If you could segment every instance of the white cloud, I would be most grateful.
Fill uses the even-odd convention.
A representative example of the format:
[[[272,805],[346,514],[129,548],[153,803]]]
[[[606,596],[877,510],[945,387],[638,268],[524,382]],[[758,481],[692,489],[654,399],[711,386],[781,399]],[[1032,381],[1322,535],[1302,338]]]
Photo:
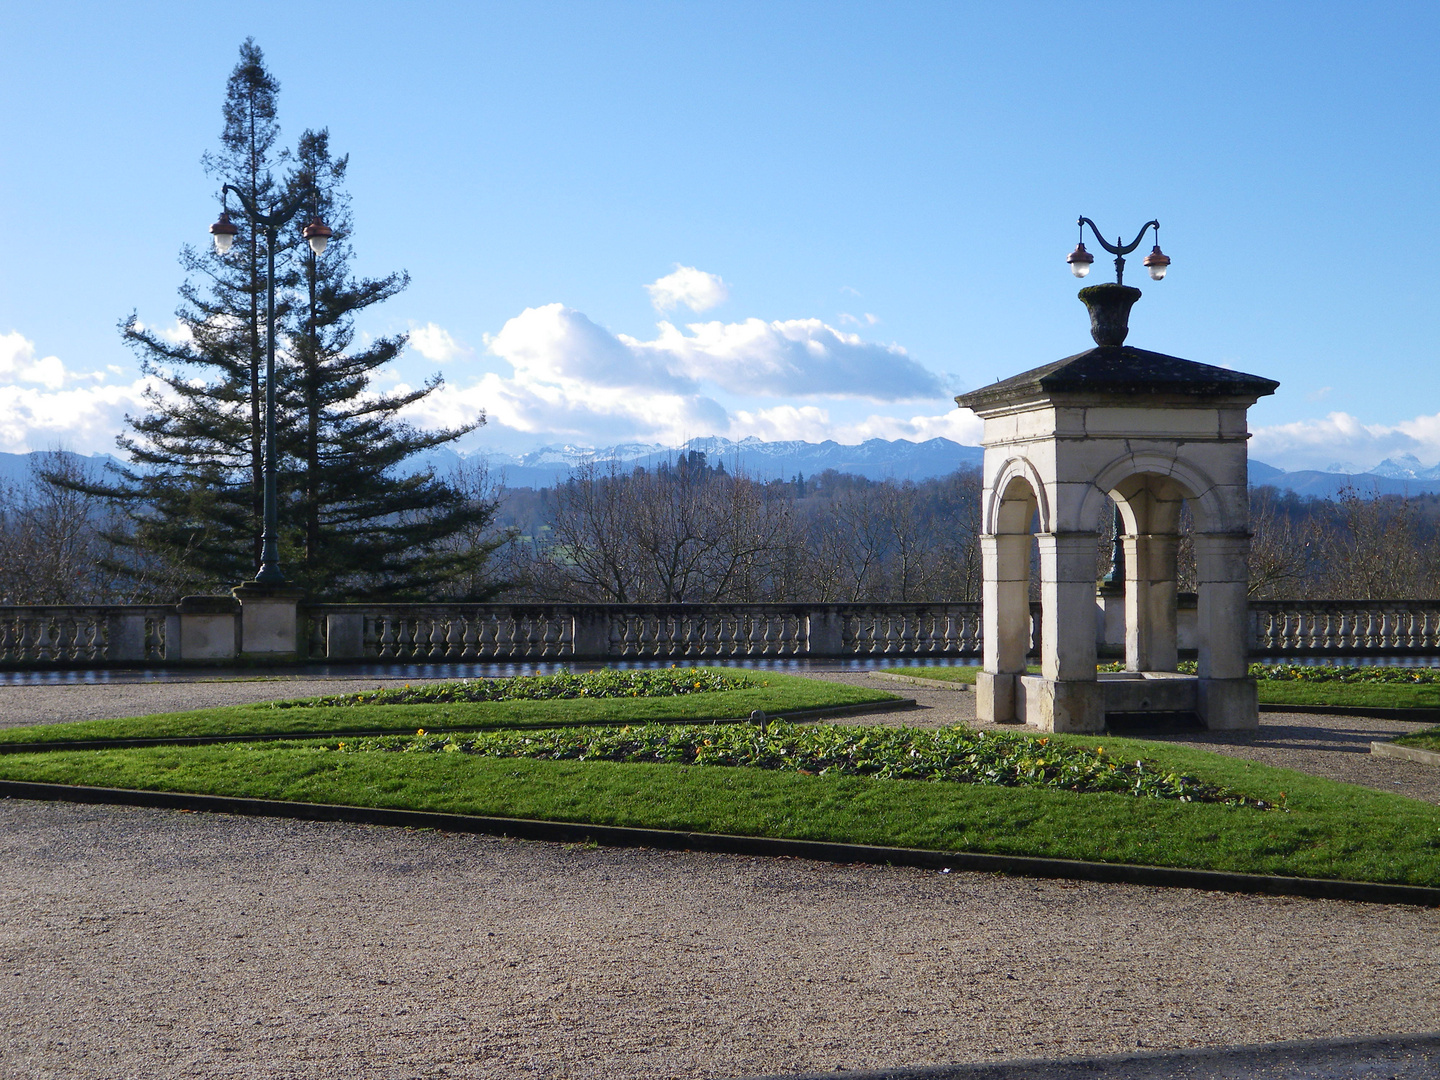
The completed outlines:
[[[127,384],[109,384],[108,379],[119,370],[73,372],[56,356],[38,357],[33,343],[17,332],[0,335],[0,451],[19,453],[60,447],[85,453],[113,451],[115,436],[124,429],[124,415],[143,410],[149,379],[138,379]]]
[[[695,379],[706,379],[733,393],[768,396],[803,396],[855,398],[883,401],[931,399],[946,396],[943,381],[908,357],[903,347],[864,341],[861,337],[832,327],[817,318],[767,322],[753,317],[740,323],[699,323],[687,325],[688,335],[667,322],[659,324],[657,338],[649,343],[623,338],[619,339],[640,352],[669,356],[668,364]]]
[[[38,357],[33,343],[17,332],[0,335],[0,383],[26,383],[39,384],[50,390],[58,390],[67,383],[104,380],[105,374],[100,372],[80,373],[69,371],[57,356]]]
[[[0,384],[0,451],[19,453],[60,447],[82,453],[113,452],[115,435],[124,429],[124,416],[144,409],[145,380],[139,380],[128,385],[96,386],[50,391],[24,386]]]
[[[814,406],[801,406],[783,405],[765,409],[736,411],[725,436],[737,440],[752,436],[768,441],[792,441],[821,442],[835,437],[835,427],[827,410]]]
[[[1416,417],[1393,424],[1366,424],[1350,414],[1336,411],[1325,417],[1257,428],[1252,434],[1249,453],[1253,457],[1289,471],[1308,469],[1328,470],[1335,465],[1346,465],[1350,471],[1366,471],[1386,458],[1411,453],[1428,465],[1440,461],[1440,414]]]
[[[412,325],[409,335],[409,345],[422,356],[434,362],[446,362],[461,357],[473,355],[473,350],[457,340],[446,330],[432,321],[422,326],[416,327]]]
[[[615,333],[561,303],[526,308],[484,339],[488,352],[514,369],[509,377],[489,371],[465,383],[462,369],[450,369],[450,383],[414,407],[413,420],[424,424],[454,426],[473,422],[483,410],[491,425],[480,441],[493,442],[517,433],[541,441],[596,445],[635,440],[677,443],[698,435],[719,434],[784,439],[867,438],[866,430],[889,427],[909,438],[921,432],[949,430],[954,421],[937,418],[871,418],[851,431],[833,420],[823,401],[877,402],[930,401],[947,396],[943,380],[911,359],[900,345],[874,343],[815,319],[693,323],[681,328],[664,320],[651,341]],[[720,279],[684,267],[649,288],[660,306],[683,294],[687,304],[696,308],[716,299],[701,288],[707,281],[723,291]],[[464,357],[465,349],[447,332],[432,322],[411,332],[417,353],[436,361]],[[764,401],[768,398],[810,398],[821,404]],[[739,398],[729,411],[716,397]]]
[[[654,307],[659,311],[668,311],[682,305],[697,313],[714,308],[729,298],[728,286],[720,277],[697,269],[677,264],[673,272],[644,287],[649,293]]]
[[[530,385],[545,382],[576,389],[586,386],[659,390],[670,392],[694,392],[694,380],[673,370],[672,358],[661,351],[638,349],[632,339],[621,338],[574,310],[557,303],[527,310],[509,320],[497,335],[487,338],[488,351],[512,364],[519,380]]]

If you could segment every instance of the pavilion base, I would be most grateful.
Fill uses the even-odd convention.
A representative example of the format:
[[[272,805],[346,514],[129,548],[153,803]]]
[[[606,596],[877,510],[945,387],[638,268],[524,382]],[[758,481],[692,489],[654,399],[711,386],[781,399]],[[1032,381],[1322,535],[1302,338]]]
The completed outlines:
[[[1099,674],[1095,680],[1057,681],[1038,676],[983,673],[977,678],[977,717],[994,722],[1020,722],[1049,732],[1098,733],[1105,730],[1109,718],[1140,717],[1197,717],[1207,730],[1244,730],[1258,728],[1258,705],[1254,679],[1216,680],[1169,672],[1120,672]],[[1007,703],[1013,710],[1013,717],[1000,718]]]

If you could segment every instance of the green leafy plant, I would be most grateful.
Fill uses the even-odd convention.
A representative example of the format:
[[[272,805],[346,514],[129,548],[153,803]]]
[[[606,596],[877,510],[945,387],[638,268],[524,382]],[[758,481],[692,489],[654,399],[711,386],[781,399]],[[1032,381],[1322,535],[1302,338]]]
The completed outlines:
[[[657,725],[440,735],[419,730],[412,736],[383,736],[340,742],[329,748],[342,753],[462,753],[492,757],[739,767],[792,771],[812,775],[838,775],[1060,789],[1076,792],[1111,792],[1186,802],[1208,802],[1266,810],[1281,808],[1276,804],[1203,782],[1142,758],[1120,760],[1101,746],[1083,747],[1019,734],[978,732],[960,726],[934,730],[867,726],[805,725],[777,722],[764,727],[750,724],[721,724],[685,729]]]
[[[342,706],[437,704],[502,701],[634,697],[654,698],[753,688],[769,684],[746,675],[704,668],[624,670],[606,669],[596,672],[470,680],[368,691],[359,693],[274,702],[270,707],[279,709]]]

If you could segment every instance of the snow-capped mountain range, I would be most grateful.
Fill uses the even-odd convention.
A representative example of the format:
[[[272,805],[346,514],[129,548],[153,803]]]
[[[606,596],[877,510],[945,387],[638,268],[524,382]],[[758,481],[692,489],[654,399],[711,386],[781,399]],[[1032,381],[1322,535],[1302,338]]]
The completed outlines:
[[[790,479],[800,473],[809,478],[828,469],[879,479],[919,480],[948,474],[960,468],[981,464],[983,450],[941,438],[920,442],[875,439],[856,445],[786,441],[767,442],[754,437],[738,441],[712,437],[692,439],[679,448],[647,443],[628,443],[607,447],[548,446],[522,455],[487,454],[469,458],[485,460],[493,476],[511,488],[552,486],[567,479],[576,466],[592,461],[606,467],[612,461],[620,468],[651,467],[697,451],[705,454],[710,464],[723,463],[731,472],[739,469],[762,479]],[[1427,467],[1413,455],[1392,456],[1366,472],[1355,472],[1340,464],[1326,471],[1312,470],[1286,472],[1254,459],[1249,462],[1250,482],[1323,498],[1334,498],[1341,490],[1352,488],[1364,496],[1440,494],[1440,465]],[[0,485],[28,484],[35,454],[0,453]],[[417,468],[428,466],[444,476],[465,458],[443,447],[412,461]],[[102,475],[106,462],[121,463],[108,454],[89,457],[72,456],[96,477]]]
[[[731,471],[741,470],[763,479],[789,479],[800,473],[808,477],[828,469],[879,479],[890,477],[915,480],[947,474],[982,461],[983,450],[940,438],[919,442],[873,439],[857,445],[787,441],[768,442],[752,437],[737,441],[716,437],[691,439],[680,447],[634,443],[601,448],[550,446],[519,456],[486,454],[492,472],[503,472],[507,486],[547,487],[568,477],[573,468],[591,461],[605,466],[612,462],[625,468],[650,467],[695,452],[704,453],[710,465],[722,464]]]

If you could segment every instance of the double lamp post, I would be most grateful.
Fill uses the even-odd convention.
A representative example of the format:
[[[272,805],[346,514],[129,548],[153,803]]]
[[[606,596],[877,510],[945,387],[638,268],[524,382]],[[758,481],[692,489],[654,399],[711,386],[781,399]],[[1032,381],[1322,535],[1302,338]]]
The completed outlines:
[[[276,424],[275,361],[276,327],[275,302],[275,253],[279,231],[293,219],[305,200],[300,194],[273,206],[268,214],[261,212],[255,200],[239,188],[227,183],[222,187],[222,214],[210,228],[218,254],[224,256],[229,252],[240,229],[229,219],[227,194],[235,193],[250,225],[264,230],[267,250],[267,349],[266,360],[263,473],[263,525],[261,563],[253,581],[261,586],[281,586],[285,580],[280,564],[278,548],[278,512],[276,478]],[[322,255],[333,232],[317,217],[304,227],[302,233],[315,257]]]
[[[1114,245],[1106,241],[1091,219],[1081,216],[1077,223],[1080,230],[1080,241],[1066,260],[1076,278],[1085,278],[1095,260],[1083,242],[1084,228],[1088,224],[1096,241],[1107,251],[1115,255],[1116,285],[1123,286],[1124,256],[1136,250],[1147,230],[1154,230],[1154,246],[1141,262],[1152,280],[1159,281],[1165,277],[1171,261],[1162,251],[1158,243],[1159,220],[1151,220],[1144,225],[1130,244],[1123,244],[1123,237],[1118,237]],[[1122,539],[1123,520],[1118,505],[1113,509],[1111,564],[1108,572],[1101,581],[1102,591],[1113,595],[1124,591],[1126,574],[1124,549]],[[1082,290],[1082,300],[1086,293]]]

